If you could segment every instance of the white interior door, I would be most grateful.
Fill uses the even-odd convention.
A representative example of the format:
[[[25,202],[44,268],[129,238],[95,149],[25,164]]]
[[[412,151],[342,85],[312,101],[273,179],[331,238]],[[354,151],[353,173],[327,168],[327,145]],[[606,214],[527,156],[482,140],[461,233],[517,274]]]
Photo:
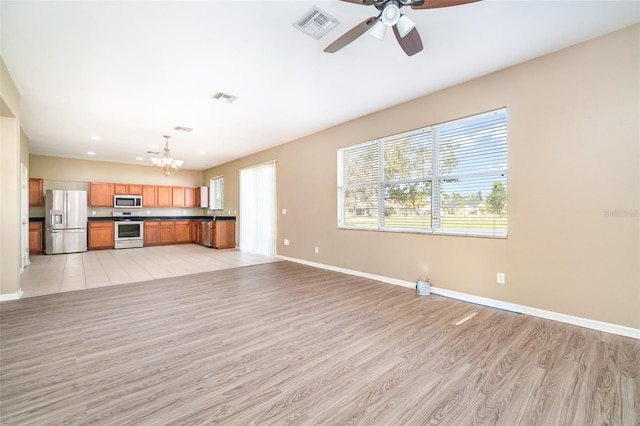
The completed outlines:
[[[276,226],[276,163],[273,161],[240,170],[240,203],[239,226],[239,249],[244,251],[271,256],[275,256]]]
[[[29,255],[29,209],[28,204],[29,190],[28,169],[25,165],[21,163],[21,257],[21,264],[20,271],[22,272],[26,266],[30,264]]]

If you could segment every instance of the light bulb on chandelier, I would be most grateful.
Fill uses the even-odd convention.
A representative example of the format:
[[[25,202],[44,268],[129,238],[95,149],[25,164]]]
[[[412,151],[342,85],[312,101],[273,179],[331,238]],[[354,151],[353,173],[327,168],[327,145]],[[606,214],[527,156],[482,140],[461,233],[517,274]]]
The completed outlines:
[[[168,176],[178,171],[183,164],[183,160],[176,160],[171,158],[168,143],[170,136],[165,135],[163,136],[166,140],[165,147],[163,150],[163,154],[162,158],[150,158],[151,162],[156,166],[159,167],[165,176]]]

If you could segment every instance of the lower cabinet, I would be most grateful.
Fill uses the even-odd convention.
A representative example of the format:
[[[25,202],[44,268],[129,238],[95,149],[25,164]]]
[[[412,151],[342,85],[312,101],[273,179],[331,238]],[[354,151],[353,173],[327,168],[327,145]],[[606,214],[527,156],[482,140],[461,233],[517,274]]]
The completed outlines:
[[[212,237],[211,235],[212,246],[217,249],[222,249],[235,248],[235,228],[236,220],[216,220],[212,229]]]
[[[191,242],[191,228],[190,221],[163,220],[159,221],[144,221],[144,246],[165,245]]]
[[[174,231],[174,241],[177,243],[191,243],[190,228],[190,221],[177,221],[173,223],[175,224]]]
[[[204,222],[199,220],[193,220],[190,225],[191,231],[191,242],[202,245],[203,243],[203,226]]]
[[[43,254],[43,223],[39,222],[29,222],[29,254]]]
[[[173,244],[175,240],[175,225],[174,221],[160,221],[160,244]]]
[[[88,229],[88,250],[101,249],[114,249],[114,223],[111,221],[106,221],[104,222],[90,222]]]
[[[190,243],[204,244],[204,221],[198,220],[151,220],[144,222],[144,246],[149,246]],[[114,225],[112,221],[103,222],[89,222],[89,249],[114,249]],[[235,248],[235,221],[220,220],[214,221],[211,230],[211,245],[217,249]],[[31,223],[29,228],[30,248],[30,253],[39,253],[43,251],[42,240],[42,223]]]
[[[147,246],[160,245],[160,221],[144,221],[144,240],[143,245]]]

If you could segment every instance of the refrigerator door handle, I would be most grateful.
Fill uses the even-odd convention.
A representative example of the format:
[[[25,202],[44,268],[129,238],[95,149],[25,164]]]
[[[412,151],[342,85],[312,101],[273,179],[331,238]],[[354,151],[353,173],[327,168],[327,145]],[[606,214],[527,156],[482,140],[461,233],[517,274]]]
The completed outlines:
[[[65,191],[64,194],[64,207],[65,205],[64,212],[63,220],[64,222],[64,228],[68,228],[68,224],[69,204],[69,195],[67,191]]]

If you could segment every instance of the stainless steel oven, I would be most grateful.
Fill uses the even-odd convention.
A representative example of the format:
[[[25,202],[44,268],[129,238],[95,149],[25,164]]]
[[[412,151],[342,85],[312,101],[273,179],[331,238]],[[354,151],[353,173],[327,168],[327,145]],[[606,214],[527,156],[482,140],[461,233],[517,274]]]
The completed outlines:
[[[114,221],[115,231],[114,233],[115,237],[115,244],[114,248],[117,249],[143,247],[143,243],[144,229],[142,221],[121,220],[121,221]]]

